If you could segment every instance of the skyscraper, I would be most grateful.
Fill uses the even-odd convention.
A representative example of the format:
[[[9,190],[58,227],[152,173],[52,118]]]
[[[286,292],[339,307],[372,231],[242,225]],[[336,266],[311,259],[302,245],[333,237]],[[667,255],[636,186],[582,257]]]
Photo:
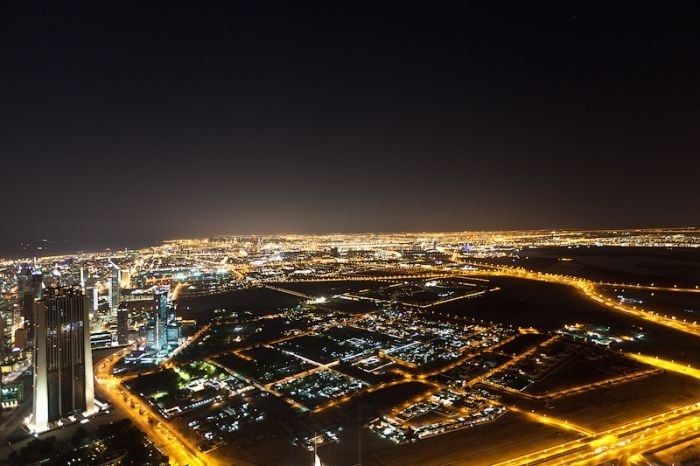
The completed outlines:
[[[21,319],[25,328],[27,328],[31,335],[33,331],[33,323],[35,319],[35,293],[31,289],[31,285],[26,285],[20,292]]]
[[[72,414],[80,413],[91,414],[96,411],[94,400],[94,385],[89,325],[89,310],[80,286],[58,288],[46,288],[43,301],[37,304],[35,340],[34,369],[34,400],[32,426],[36,432],[46,431],[50,423]]]
[[[180,340],[181,334],[181,328],[178,323],[173,320],[167,327],[167,342],[169,346],[178,346]]]
[[[128,344],[129,329],[128,324],[128,316],[129,312],[127,308],[120,308],[117,312],[117,340],[119,345],[124,345]]]
[[[97,311],[98,309],[99,302],[98,289],[93,280],[92,279],[86,284],[85,294],[88,301],[88,307],[89,311]]]
[[[131,287],[131,281],[132,269],[123,269],[125,270],[121,270],[121,278],[120,285],[122,289],[127,289]]]
[[[41,299],[43,288],[43,275],[41,271],[36,269],[32,271],[29,267],[25,269],[25,274],[21,275],[18,286],[20,310],[21,314],[19,319],[26,330],[28,339],[27,343],[31,344],[33,340],[36,306],[35,300]]]
[[[161,351],[167,350],[167,325],[168,321],[167,310],[168,312],[167,303],[167,291],[160,290],[154,295],[155,303],[156,332],[159,349]]]
[[[28,342],[28,329],[25,327],[20,327],[15,330],[14,334],[13,347],[19,350],[23,350],[27,348]]]
[[[110,293],[110,307],[112,311],[114,316],[119,307],[120,301],[121,270],[117,265],[110,261],[111,268]]]
[[[87,272],[83,266],[80,266],[80,282],[83,292],[85,292],[86,288],[86,283],[89,276],[88,272]]]
[[[6,345],[6,339],[7,319],[4,312],[0,312],[0,355],[3,355],[5,353]],[[12,315],[9,311],[8,314],[11,320]],[[2,383],[0,378],[0,387]]]
[[[153,352],[158,353],[167,351],[168,347],[168,332],[167,328],[168,320],[168,305],[167,291],[161,290],[154,293],[154,308],[152,316],[148,323],[147,330],[147,349]]]

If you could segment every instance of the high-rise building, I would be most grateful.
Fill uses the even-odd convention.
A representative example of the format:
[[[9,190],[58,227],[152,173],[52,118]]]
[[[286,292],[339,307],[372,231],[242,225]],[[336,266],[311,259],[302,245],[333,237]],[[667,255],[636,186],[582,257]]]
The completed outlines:
[[[28,343],[28,331],[26,327],[20,327],[15,330],[14,335],[13,347],[19,350],[23,350],[27,349]]]
[[[167,327],[167,341],[168,345],[177,346],[179,343],[181,336],[181,329],[177,322],[172,321]]]
[[[120,285],[122,289],[127,289],[131,287],[131,280],[132,270],[130,269],[126,269],[121,271],[121,280]]]
[[[98,292],[98,288],[94,284],[88,282],[85,293],[88,300],[88,309],[93,312],[98,310],[99,300]]]
[[[27,330],[28,343],[31,345],[33,337],[36,307],[36,300],[41,299],[43,288],[43,273],[39,270],[34,270],[27,268],[24,275],[20,275],[20,280],[18,285],[19,297],[20,319],[24,328]]]
[[[35,294],[35,299],[42,299],[43,293],[43,272],[39,269],[35,269],[31,275],[31,284],[32,290]]]
[[[5,409],[10,409],[18,406],[24,399],[24,386],[23,382],[12,382],[1,386],[0,387],[0,406]]]
[[[156,293],[154,297],[155,303],[156,333],[156,338],[158,342],[159,350],[162,351],[167,350],[167,328],[168,318],[167,295],[166,291],[161,290]]]
[[[83,291],[85,294],[86,287],[86,283],[88,279],[89,275],[88,273],[83,266],[80,266],[80,284]]]
[[[128,320],[128,316],[129,312],[127,308],[120,308],[117,313],[117,340],[119,345],[124,345],[128,344],[129,331]]]
[[[159,290],[154,295],[154,308],[152,316],[147,325],[147,350],[157,353],[165,352],[168,348],[168,333],[167,329],[168,319],[168,306],[167,291]]]
[[[113,333],[107,330],[101,330],[96,332],[91,332],[90,336],[91,346],[92,349],[98,349],[107,348],[112,346],[114,337]]]
[[[33,321],[34,323],[35,305],[35,294],[30,286],[25,286],[24,290],[21,290],[20,300],[20,304],[22,316],[22,320],[24,324],[27,328],[31,328]]]
[[[7,324],[5,314],[6,313],[0,312],[0,355],[4,355],[6,348],[6,334]],[[0,378],[0,385],[2,383]]]
[[[34,363],[34,400],[32,422],[32,428],[37,432],[48,430],[49,424],[69,415],[80,413],[88,415],[95,412],[92,355],[90,344],[89,312],[86,300],[79,286],[57,288],[46,288],[43,300],[37,304]]]
[[[111,269],[110,292],[110,307],[115,315],[119,307],[120,301],[121,270],[117,265],[110,261]]]

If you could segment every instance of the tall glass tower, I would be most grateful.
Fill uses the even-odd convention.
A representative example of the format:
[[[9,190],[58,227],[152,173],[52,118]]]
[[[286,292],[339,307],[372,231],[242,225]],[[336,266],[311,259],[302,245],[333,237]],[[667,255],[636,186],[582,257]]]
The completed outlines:
[[[167,336],[167,325],[168,321],[167,310],[167,291],[160,290],[154,295],[155,303],[155,318],[156,344],[158,351],[164,351],[168,349]]]
[[[93,414],[96,410],[94,402],[94,385],[89,323],[89,310],[80,286],[57,288],[46,288],[42,302],[37,302],[34,363],[34,399],[32,425],[35,432],[47,431],[50,423],[75,413]]]
[[[110,261],[111,269],[110,292],[110,307],[114,317],[119,309],[120,300],[121,270],[117,265]]]
[[[147,342],[146,343],[146,350],[154,355],[164,353],[168,351],[168,301],[167,290],[160,289],[154,293],[154,301],[153,312],[148,321],[146,329]]]

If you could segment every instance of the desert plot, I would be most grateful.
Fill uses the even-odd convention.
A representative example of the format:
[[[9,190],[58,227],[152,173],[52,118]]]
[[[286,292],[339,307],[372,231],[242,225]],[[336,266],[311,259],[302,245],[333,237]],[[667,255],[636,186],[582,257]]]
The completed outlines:
[[[700,380],[672,373],[662,372],[645,378],[566,397],[555,399],[550,402],[551,407],[549,411],[551,415],[589,428],[594,431],[601,431],[622,424],[697,402],[700,391]]]

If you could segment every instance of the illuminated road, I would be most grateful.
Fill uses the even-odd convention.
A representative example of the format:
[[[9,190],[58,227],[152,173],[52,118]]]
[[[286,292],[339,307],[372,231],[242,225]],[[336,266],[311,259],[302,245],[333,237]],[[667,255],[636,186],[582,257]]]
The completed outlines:
[[[479,270],[460,270],[459,273],[466,276],[475,275],[513,277],[559,284],[571,286],[578,289],[588,298],[608,308],[625,313],[644,320],[669,327],[682,332],[700,336],[700,326],[695,322],[687,322],[659,315],[659,314],[621,303],[603,295],[598,290],[598,286],[615,286],[622,287],[631,285],[608,283],[598,283],[572,276],[568,276],[539,272],[519,268],[477,263],[471,263],[467,265],[483,268]],[[669,291],[689,291],[696,292],[700,290],[692,289],[657,287],[648,288]]]
[[[597,434],[498,463],[493,466],[522,466],[545,465],[549,466],[578,465],[597,465],[607,461],[639,454],[653,448],[658,448],[683,439],[690,439],[700,435],[700,403],[695,403],[674,410],[629,423]]]
[[[698,379],[700,379],[700,370],[697,369],[689,365],[680,364],[673,361],[664,360],[657,357],[648,356],[637,353],[627,353],[627,356],[643,363],[649,365],[665,370],[678,373]]]
[[[173,302],[177,300],[181,291],[183,287],[189,285],[186,283],[180,282],[174,287],[170,298]]]
[[[239,379],[256,387],[261,390],[269,393],[279,398],[284,400],[292,406],[302,412],[310,411],[306,407],[281,393],[276,390],[271,386],[267,386],[260,383],[256,380],[241,373],[235,371],[213,360],[209,360],[208,362]]]
[[[287,294],[304,299],[310,300],[315,299],[315,297],[299,292],[276,286],[268,284],[267,283],[264,287],[272,290]]]
[[[161,451],[169,457],[170,464],[184,466],[204,466],[217,464],[212,458],[200,452],[183,437],[168,422],[164,420],[144,402],[134,395],[121,385],[119,379],[111,375],[112,368],[119,360],[129,352],[131,348],[125,349],[100,362],[95,368],[95,378],[97,382],[103,389],[102,391],[112,404],[127,414],[133,423],[148,436]],[[132,408],[130,402],[141,403]],[[143,410],[143,414],[139,414],[139,409]]]
[[[613,283],[611,282],[596,282],[597,286],[614,287],[621,288],[640,289],[649,290],[677,292],[686,293],[700,293],[700,287],[697,286],[693,288],[680,288],[676,286],[671,287],[665,286],[644,285],[636,284]]]
[[[281,280],[278,278],[270,281],[270,283],[304,283],[327,282],[362,281],[390,281],[412,279],[427,279],[450,278],[454,277],[452,270],[447,273],[424,272],[416,273],[409,273],[401,274],[399,269],[396,275],[387,275],[379,276],[365,275],[367,276],[343,275],[329,276],[314,278]]]
[[[221,261],[207,260],[200,257],[199,260],[201,263],[220,269],[222,268],[236,276],[238,280],[245,280],[245,274],[238,270],[238,268],[232,264],[228,262],[229,257],[224,257]]]
[[[677,442],[681,439],[692,439],[700,434],[700,422],[697,414],[689,418],[681,418],[674,421],[650,427],[635,433],[611,438],[600,446],[596,446],[593,451],[578,454],[573,462],[563,459],[553,463],[557,465],[566,465],[595,466],[603,462],[622,458],[624,460],[633,455],[638,455],[647,450],[660,448]]]
[[[573,431],[588,436],[593,436],[594,433],[583,427],[569,422],[565,420],[561,420],[547,415],[538,414],[533,411],[528,411],[520,409],[518,407],[511,405],[504,405],[510,410],[521,414],[537,422],[557,427],[561,429]]]
[[[266,384],[265,387],[269,388],[275,385],[289,382],[289,381],[304,377],[315,372],[326,370],[328,370],[339,364],[341,360],[336,360],[326,364],[321,363],[305,357],[299,354],[284,349],[280,349],[282,352],[302,360],[314,366],[313,368],[294,374],[285,377],[279,380]],[[274,348],[268,345],[264,347],[274,350]]]
[[[680,331],[700,336],[700,326],[695,322],[689,322],[681,321],[671,317],[662,316],[656,313],[620,303],[606,296],[599,292],[599,287],[622,287],[664,291],[700,293],[700,286],[695,288],[664,287],[649,285],[617,283],[609,282],[596,282],[579,277],[539,272],[522,268],[474,262],[463,264],[480,268],[472,270],[456,270],[449,268],[435,268],[443,273],[441,274],[423,272],[403,275],[396,275],[357,277],[351,276],[327,278],[301,279],[278,281],[274,283],[296,283],[346,281],[385,281],[423,278],[445,278],[483,276],[498,276],[513,277],[560,284],[571,286],[578,289],[587,297],[608,308],[629,314],[635,317],[673,328]],[[310,298],[309,296],[281,288],[277,290],[305,298]],[[266,285],[270,288],[277,289],[277,287]]]
[[[169,357],[171,359],[179,353],[208,333],[211,328],[212,324],[208,323],[185,341],[179,346],[173,350]],[[164,364],[165,367],[172,366],[171,362]]]
[[[416,379],[425,380],[426,378],[441,374],[457,367],[472,359],[485,353],[491,352],[503,346],[511,341],[515,340],[516,336],[511,336],[500,341],[492,346],[475,351],[466,353],[448,364],[433,370],[416,374],[411,373],[398,369],[395,371],[408,379]]]

